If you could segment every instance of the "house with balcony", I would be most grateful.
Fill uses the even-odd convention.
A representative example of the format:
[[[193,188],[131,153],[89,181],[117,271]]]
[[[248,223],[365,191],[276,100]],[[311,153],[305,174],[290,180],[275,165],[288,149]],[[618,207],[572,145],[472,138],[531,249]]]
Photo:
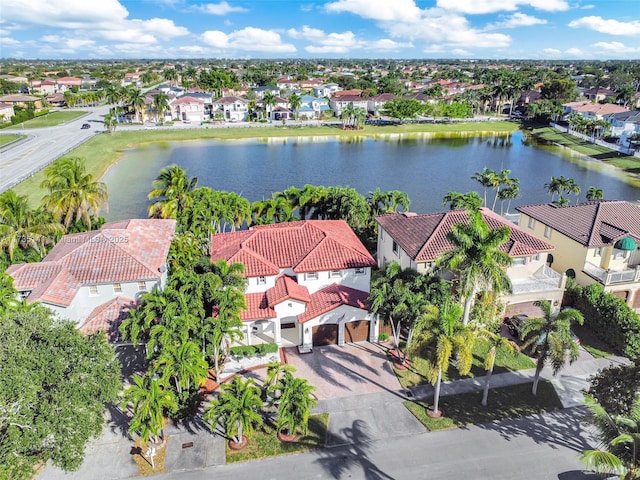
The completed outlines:
[[[339,220],[305,220],[278,224],[254,226],[246,230],[213,235],[210,249],[211,261],[223,259],[230,263],[238,262],[245,265],[246,288],[245,293],[247,308],[241,315],[245,344],[268,343],[273,342],[286,347],[298,346],[301,351],[309,351],[315,346],[377,340],[379,329],[378,319],[369,312],[365,303],[369,294],[371,268],[375,266],[375,261],[345,221]]]
[[[631,146],[630,138],[637,134],[640,134],[640,110],[632,110],[630,111],[607,115],[603,119],[611,125],[609,131],[612,137],[618,137],[618,144],[625,147],[635,148],[635,144]]]
[[[565,276],[550,268],[546,263],[548,254],[555,249],[553,245],[520,228],[489,209],[481,208],[481,214],[491,229],[507,226],[511,232],[509,240],[499,248],[513,258],[513,264],[505,270],[512,283],[512,293],[501,295],[500,300],[506,304],[506,315],[525,313],[539,314],[538,309],[532,304],[537,300],[548,300],[555,306],[559,306],[563,296],[566,280]],[[419,214],[409,212],[387,214],[375,217],[378,224],[377,261],[379,268],[383,268],[387,263],[398,262],[403,269],[410,268],[422,273],[432,272],[439,257],[453,247],[446,237],[454,225],[468,222],[468,216],[466,210],[454,210],[443,213]]]
[[[300,107],[296,112],[299,119],[307,120],[318,119],[322,118],[323,114],[331,110],[328,99],[323,97],[318,97],[311,95],[302,95],[300,98]]]
[[[246,122],[249,114],[248,101],[242,98],[234,96],[225,96],[213,101],[212,107],[212,116],[215,121],[221,115],[224,120],[228,122]]]
[[[554,268],[575,279],[577,283],[584,286],[594,283],[600,283],[606,291],[624,299],[630,307],[640,313],[640,220],[640,207],[632,203],[624,201],[589,201],[577,205],[559,206],[552,204],[541,204],[520,206],[516,208],[520,214],[519,223],[524,229],[554,245],[555,249],[548,261]]]
[[[364,109],[366,113],[368,106],[368,99],[364,98],[359,95],[341,95],[333,96],[330,100],[329,104],[333,111],[336,117],[340,117],[344,108],[349,104],[353,104],[354,107]]]
[[[205,101],[200,98],[196,98],[190,95],[184,95],[171,101],[169,104],[173,118],[185,122],[201,122],[209,119],[210,117],[206,112],[206,106]]]
[[[104,329],[111,341],[118,341],[118,328],[128,309],[135,308],[141,295],[156,288],[164,288],[167,278],[167,256],[176,225],[176,220],[154,219],[134,219],[104,224],[100,230],[62,236],[57,244],[41,262],[11,265],[7,270],[20,296],[30,304],[38,302],[50,309],[61,318],[74,321],[80,330],[87,334]]]

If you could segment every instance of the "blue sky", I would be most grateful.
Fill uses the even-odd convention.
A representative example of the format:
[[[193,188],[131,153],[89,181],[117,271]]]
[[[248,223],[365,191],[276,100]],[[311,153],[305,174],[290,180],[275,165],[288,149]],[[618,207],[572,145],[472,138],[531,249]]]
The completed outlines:
[[[640,59],[640,0],[327,0],[323,1],[289,0],[219,1],[169,0],[3,0],[0,4],[0,56],[4,58],[88,59],[97,58],[439,58],[528,59]]]

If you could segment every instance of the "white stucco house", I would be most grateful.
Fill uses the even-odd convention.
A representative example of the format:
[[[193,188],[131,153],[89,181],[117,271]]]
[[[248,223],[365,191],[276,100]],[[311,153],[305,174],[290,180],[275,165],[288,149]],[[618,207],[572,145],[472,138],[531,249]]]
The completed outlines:
[[[246,99],[234,96],[225,96],[214,101],[212,105],[212,117],[215,121],[221,112],[224,120],[230,122],[242,122],[247,121],[249,112],[248,103]]]
[[[205,100],[188,95],[184,95],[171,101],[169,105],[172,113],[173,118],[181,121],[192,122],[201,122],[207,120],[209,117],[205,110]]]
[[[115,341],[118,337],[117,329],[129,309],[134,308],[142,294],[165,286],[168,274],[166,265],[170,244],[176,228],[176,220],[154,219],[134,219],[108,223],[98,230],[64,236],[41,262],[11,265],[7,271],[20,295],[29,303],[39,302],[62,318],[75,321],[82,332],[89,333],[99,330],[105,330],[110,340]]]
[[[537,300],[549,300],[555,308],[560,306],[566,282],[566,275],[558,273],[546,264],[549,252],[554,251],[554,246],[506,220],[489,209],[482,208],[481,213],[491,229],[506,225],[511,232],[510,239],[499,248],[513,258],[513,264],[505,270],[512,283],[513,289],[512,294],[503,294],[499,299],[506,304],[505,316],[517,313],[528,313],[539,314],[539,309],[532,304]],[[438,258],[453,247],[446,237],[453,225],[467,222],[467,213],[463,210],[453,210],[446,212],[419,215],[411,212],[388,214],[375,218],[379,224],[377,261],[380,268],[391,262],[398,262],[403,269],[411,268],[421,273],[432,271]]]
[[[248,309],[242,313],[243,329],[245,336],[242,342],[247,344],[273,342],[283,346],[298,346],[301,351],[309,351],[315,346],[377,340],[379,329],[378,321],[368,310],[365,303],[369,295],[371,268],[375,266],[375,261],[347,224],[341,220],[310,220],[252,227],[248,230],[217,234],[212,237],[211,261],[223,259],[230,263],[239,262],[244,264],[247,287],[245,293]]]

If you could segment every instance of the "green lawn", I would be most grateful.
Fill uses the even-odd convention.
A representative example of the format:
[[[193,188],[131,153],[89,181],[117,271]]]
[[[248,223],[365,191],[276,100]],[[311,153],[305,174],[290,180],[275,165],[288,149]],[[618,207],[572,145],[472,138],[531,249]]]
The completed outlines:
[[[96,135],[79,147],[70,152],[67,156],[85,158],[87,170],[95,178],[101,178],[110,166],[120,158],[125,150],[154,143],[208,139],[232,139],[307,136],[335,136],[346,139],[362,137],[380,137],[393,134],[418,135],[426,134],[445,137],[471,134],[475,136],[490,135],[497,133],[507,133],[518,129],[518,123],[498,121],[496,122],[484,122],[441,124],[416,124],[393,126],[367,126],[362,130],[343,130],[337,127],[320,126],[316,127],[261,127],[227,128],[167,129],[160,127],[154,130],[128,130],[121,127],[111,134],[102,134]],[[37,206],[42,196],[39,185],[45,178],[43,170],[13,188],[16,193],[28,196],[31,206]]]
[[[573,325],[572,329],[580,339],[580,343],[582,347],[595,358],[604,358],[620,354],[605,342],[600,339],[588,326]]]
[[[11,134],[7,134],[5,135],[0,135],[0,147],[1,147],[17,140],[21,138],[22,136],[23,135]]]
[[[73,120],[88,113],[85,111],[57,111],[32,119],[23,123],[25,129],[38,128],[56,126],[68,121]]]
[[[421,401],[407,401],[403,404],[431,431],[457,427],[474,424],[482,424],[507,419],[537,414],[561,409],[562,405],[551,383],[547,381],[540,381],[536,396],[531,394],[532,383],[528,383],[494,389],[490,390],[488,398],[488,407],[483,407],[480,403],[482,396],[482,391],[449,396],[441,396],[439,405],[444,411],[444,416],[437,419],[430,418],[426,413],[426,408],[432,404]]]
[[[403,370],[393,367],[401,385],[406,388],[422,384],[429,383],[425,375],[427,369],[425,360],[419,357],[411,358],[411,368]],[[525,369],[534,368],[535,364],[530,358],[520,352],[513,355],[500,351],[497,356],[494,368],[494,373],[501,373]],[[471,371],[468,377],[485,376],[484,360],[490,347],[489,343],[485,340],[480,339],[475,344],[473,350],[473,363]],[[452,365],[448,371],[443,376],[443,380],[453,380],[462,378]]]
[[[326,439],[329,417],[329,413],[310,416],[309,425],[309,430],[308,435],[300,438],[297,442],[289,443],[284,443],[279,441],[276,436],[276,430],[273,425],[266,425],[261,431],[255,431],[251,436],[248,444],[244,449],[237,451],[231,450],[227,443],[226,458],[227,463],[232,463],[286,454],[291,453],[295,453],[324,447],[326,443]]]

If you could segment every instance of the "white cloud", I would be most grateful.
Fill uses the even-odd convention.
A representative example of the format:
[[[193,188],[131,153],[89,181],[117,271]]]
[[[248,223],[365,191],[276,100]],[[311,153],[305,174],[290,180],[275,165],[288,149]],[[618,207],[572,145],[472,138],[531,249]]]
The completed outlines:
[[[484,14],[493,13],[501,11],[515,11],[521,6],[529,6],[538,10],[549,11],[563,11],[569,9],[569,4],[564,0],[437,0],[437,7],[466,14]]]
[[[542,51],[546,54],[550,55],[551,56],[558,57],[562,54],[561,50],[553,48],[546,48]]]
[[[640,53],[640,47],[635,47],[625,46],[622,42],[598,42],[592,45],[596,48],[603,51],[609,53],[621,55],[625,54],[629,54]]]
[[[279,34],[273,31],[265,30],[253,27],[247,27],[229,34],[219,31],[208,31],[204,32],[201,38],[206,44],[219,49],[232,49],[244,51],[264,52],[268,52],[276,54],[287,53],[293,53],[297,50],[293,44],[283,43]]]
[[[248,10],[242,7],[237,7],[231,6],[227,1],[223,1],[217,4],[213,3],[204,4],[195,6],[195,10],[196,9],[202,12],[214,15],[222,16],[226,15],[230,13],[234,13],[247,12]]]
[[[129,28],[138,26],[139,30],[155,34],[165,38],[172,38],[181,36],[185,36],[189,34],[189,30],[184,27],[175,25],[174,20],[159,18],[152,18],[148,20],[130,20]]]
[[[414,19],[420,15],[421,9],[416,5],[414,0],[338,0],[338,1],[327,3],[324,7],[326,11],[333,13],[351,13],[361,17],[381,21],[406,21]]]
[[[454,55],[459,56],[470,56],[472,55],[471,52],[467,51],[463,49],[453,49],[452,52]]]
[[[46,35],[42,37],[41,36],[41,41],[45,42],[54,43],[59,42],[61,39],[62,38],[58,35]]]
[[[567,58],[585,58],[587,57],[583,51],[581,49],[577,48],[570,48],[564,51],[564,53]]]
[[[377,50],[388,51],[401,49],[406,48],[412,48],[415,46],[411,43],[402,43],[396,42],[390,39],[381,39],[376,41],[371,42],[367,42],[364,48],[373,50]]]
[[[0,44],[7,46],[12,45],[10,46],[18,45],[21,43],[17,40],[10,37],[0,37]]]
[[[584,27],[598,32],[613,35],[635,36],[640,34],[640,21],[623,22],[611,19],[607,19],[597,16],[588,16],[570,22],[567,26],[574,28]]]
[[[546,20],[537,18],[536,17],[521,13],[518,12],[506,18],[502,21],[491,24],[487,26],[487,29],[515,28],[527,26],[531,26],[535,25],[546,24],[547,22]]]
[[[92,40],[84,39],[68,38],[64,43],[69,49],[76,50],[81,49],[92,48],[96,43]]]
[[[128,10],[116,0],[89,1],[85,0],[66,0],[62,2],[53,2],[49,0],[3,0],[2,17],[4,22],[13,22],[31,25],[42,25],[66,28],[79,29],[88,28],[92,25],[108,22],[122,22],[128,15]]]

